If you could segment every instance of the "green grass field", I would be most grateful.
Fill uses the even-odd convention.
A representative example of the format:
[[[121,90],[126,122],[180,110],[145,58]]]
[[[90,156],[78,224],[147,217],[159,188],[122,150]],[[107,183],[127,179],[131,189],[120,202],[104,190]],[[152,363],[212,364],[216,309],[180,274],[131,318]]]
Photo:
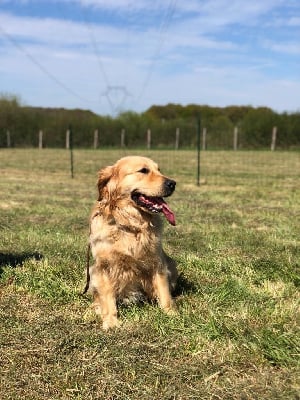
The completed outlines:
[[[0,395],[2,400],[82,399],[129,400],[194,400],[300,399],[299,370],[300,196],[300,154],[296,152],[205,152],[201,154],[201,187],[195,186],[196,154],[191,151],[148,151],[138,152],[158,161],[164,173],[176,179],[179,184],[169,202],[177,217],[177,227],[165,224],[165,248],[177,261],[181,274],[176,300],[180,314],[169,318],[154,304],[119,308],[122,327],[115,331],[103,332],[99,320],[85,317],[91,301],[80,294],[85,284],[85,261],[89,211],[96,197],[96,173],[99,168],[114,162],[126,153],[115,150],[74,150],[74,179],[70,179],[69,154],[66,150],[2,149],[0,153],[0,225],[1,233],[0,266]]]

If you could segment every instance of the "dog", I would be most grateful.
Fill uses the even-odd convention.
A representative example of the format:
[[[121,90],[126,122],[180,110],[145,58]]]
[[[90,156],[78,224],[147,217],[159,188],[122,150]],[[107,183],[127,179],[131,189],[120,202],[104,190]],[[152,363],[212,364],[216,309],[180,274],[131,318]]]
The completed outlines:
[[[162,244],[162,220],[160,214],[163,214],[171,225],[175,225],[175,215],[164,199],[172,194],[175,190],[176,182],[161,173],[156,163],[149,158],[137,156],[127,156],[119,160],[113,165],[101,169],[98,174],[98,199],[91,213],[89,244],[95,264],[88,268],[88,288],[94,297],[92,306],[97,314],[101,316],[103,329],[107,330],[121,325],[117,314],[117,305],[119,301],[127,302],[137,300],[143,296],[152,301],[157,300],[163,310],[171,315],[177,312],[171,294],[175,288],[178,275],[176,262],[163,251]]]

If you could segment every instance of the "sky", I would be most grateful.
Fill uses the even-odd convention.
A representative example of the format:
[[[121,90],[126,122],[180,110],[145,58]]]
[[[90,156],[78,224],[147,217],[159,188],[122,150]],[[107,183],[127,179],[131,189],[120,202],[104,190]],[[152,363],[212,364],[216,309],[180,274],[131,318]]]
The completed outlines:
[[[23,105],[43,107],[55,107],[88,109],[100,115],[115,115],[126,111],[143,112],[153,105],[178,104],[206,104],[212,106],[246,105],[269,107],[278,112],[300,112],[300,0],[294,0],[72,0],[0,0],[0,95],[17,95]]]

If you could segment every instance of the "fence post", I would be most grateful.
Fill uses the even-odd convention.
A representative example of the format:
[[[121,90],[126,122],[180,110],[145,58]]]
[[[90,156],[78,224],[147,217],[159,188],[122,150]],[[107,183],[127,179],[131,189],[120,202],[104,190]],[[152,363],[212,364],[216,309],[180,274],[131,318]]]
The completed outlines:
[[[200,186],[200,139],[201,133],[200,131],[201,127],[200,114],[197,119],[197,186]]]
[[[179,146],[180,129],[181,128],[176,128],[175,141],[175,150],[178,150]]]
[[[68,131],[68,148],[70,151],[70,161],[71,177],[73,180],[74,176],[74,166],[73,149],[73,132],[72,127],[70,124]]]
[[[274,151],[276,147],[277,131],[277,126],[274,126],[272,132],[271,150],[272,151]]]
[[[39,146],[38,144],[39,149],[42,149],[43,147],[43,132],[41,129],[39,132]]]
[[[236,151],[238,147],[238,128],[236,125],[234,128],[233,146],[233,150]]]
[[[10,148],[11,146],[11,137],[10,132],[8,129],[6,133],[7,139],[7,148]]]
[[[207,146],[206,141],[207,130],[205,126],[203,129],[202,138],[202,150],[206,150]]]
[[[149,128],[147,131],[147,149],[150,150],[151,146],[151,131]]]
[[[67,150],[70,149],[70,129],[67,129],[66,134],[66,148]]]
[[[124,127],[121,131],[121,148],[125,147],[125,130]]]
[[[97,149],[99,144],[99,134],[98,129],[95,129],[94,134],[94,146],[93,144],[94,149]]]

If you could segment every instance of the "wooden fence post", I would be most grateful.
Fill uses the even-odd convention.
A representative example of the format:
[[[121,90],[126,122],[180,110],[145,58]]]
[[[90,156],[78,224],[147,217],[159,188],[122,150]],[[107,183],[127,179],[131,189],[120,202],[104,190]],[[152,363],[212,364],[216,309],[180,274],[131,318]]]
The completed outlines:
[[[66,132],[66,149],[70,149],[70,131],[69,128]]]
[[[277,128],[278,127],[274,126],[272,132],[271,150],[272,151],[274,151],[276,148],[277,131]]]
[[[121,148],[125,147],[125,130],[124,127],[121,131]]]
[[[180,128],[176,128],[175,139],[175,150],[178,150],[179,146],[180,130]]]
[[[233,146],[233,150],[236,151],[238,147],[238,128],[236,125],[234,128]]]
[[[206,150],[207,146],[206,140],[207,130],[204,126],[202,134],[202,150]]]
[[[72,126],[70,123],[68,131],[68,144],[70,152],[70,159],[71,175],[72,180],[74,177],[74,166],[73,149],[73,133]]]
[[[199,113],[197,120],[197,186],[200,186],[200,169],[201,165],[200,160],[200,151],[201,143],[200,145],[201,137],[201,124],[200,115]]]
[[[147,131],[147,149],[150,150],[151,146],[151,131],[149,128]]]
[[[6,133],[7,139],[7,148],[10,148],[11,146],[11,137],[10,132],[8,129]]]
[[[39,149],[42,149],[43,147],[43,132],[41,129],[39,132],[39,146],[38,144]]]
[[[99,133],[98,129],[95,129],[94,134],[94,143],[93,145],[94,149],[97,149],[99,144]]]
[[[179,140],[180,132],[180,128],[176,128],[175,137],[175,150],[178,150],[179,146]]]

